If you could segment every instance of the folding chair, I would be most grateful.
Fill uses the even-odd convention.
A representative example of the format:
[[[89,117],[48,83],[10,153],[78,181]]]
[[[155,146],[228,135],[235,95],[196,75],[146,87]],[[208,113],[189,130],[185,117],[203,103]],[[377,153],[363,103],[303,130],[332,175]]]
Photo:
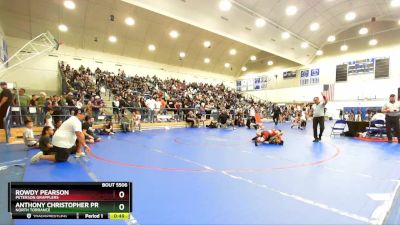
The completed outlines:
[[[334,135],[340,135],[344,134],[344,131],[347,125],[346,121],[344,120],[337,120],[333,126],[333,128],[332,126],[331,136]]]
[[[383,133],[387,132],[386,131],[385,121],[383,120],[374,120],[369,122],[369,126],[367,128],[367,132],[368,136],[374,136],[375,134],[379,134],[381,138],[383,137]]]

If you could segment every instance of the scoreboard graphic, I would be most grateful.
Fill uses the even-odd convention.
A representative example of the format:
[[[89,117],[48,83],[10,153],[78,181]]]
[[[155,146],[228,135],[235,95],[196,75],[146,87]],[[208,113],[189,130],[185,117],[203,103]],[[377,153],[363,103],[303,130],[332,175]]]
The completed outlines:
[[[132,182],[65,182],[61,183],[53,182],[10,182],[8,185],[8,193],[9,197],[8,206],[8,210],[11,214],[13,219],[121,219],[125,220],[129,219],[132,208]]]

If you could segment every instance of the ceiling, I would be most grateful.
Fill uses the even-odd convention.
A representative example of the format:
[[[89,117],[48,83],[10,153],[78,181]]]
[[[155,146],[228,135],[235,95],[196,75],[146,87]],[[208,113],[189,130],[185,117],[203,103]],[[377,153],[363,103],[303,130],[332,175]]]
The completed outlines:
[[[283,66],[299,65],[291,61],[211,32],[133,5],[119,0],[74,0],[76,7],[73,11],[64,8],[62,0],[0,0],[0,23],[6,35],[26,39],[30,39],[48,30],[61,42],[68,46],[79,48],[100,51],[130,57],[153,61],[166,64],[191,68],[217,73],[238,76],[241,72],[241,67],[245,65],[251,55],[261,55],[265,58],[273,59],[275,64]],[[131,26],[126,25],[124,21],[129,15],[135,19],[135,25]],[[181,35],[176,39],[172,39],[169,35],[170,30],[176,30]],[[57,26],[62,23],[68,26],[68,32],[60,32]],[[110,35],[114,35],[118,38],[116,43],[112,43],[107,40]],[[211,41],[211,48],[206,48],[202,45],[205,40]],[[148,50],[148,44],[154,44],[157,49],[153,52]],[[231,48],[237,49],[237,54],[233,56],[228,53]],[[179,54],[182,50],[187,55],[181,60]],[[109,18],[112,13],[115,17],[115,21],[111,22]],[[210,59],[210,64],[203,63],[206,57]],[[225,68],[224,63],[230,63],[230,68]],[[98,41],[94,41],[96,36]]]
[[[241,66],[246,66],[248,72],[261,72],[277,68],[288,68],[311,63],[315,59],[317,49],[323,49],[325,54],[340,54],[339,48],[343,41],[351,39],[356,44],[350,47],[350,51],[364,49],[366,45],[361,44],[353,38],[362,38],[356,33],[361,26],[369,26],[371,35],[375,32],[379,33],[379,45],[398,43],[399,27],[397,22],[400,18],[400,7],[390,7],[391,0],[230,0],[232,7],[229,11],[222,12],[218,7],[219,0],[161,0],[157,1],[141,0],[74,0],[77,9],[69,10],[63,6],[63,0],[0,0],[0,23],[6,35],[25,39],[29,39],[48,30],[67,46],[98,51],[157,62],[165,64],[179,66],[235,76],[241,75]],[[285,10],[288,5],[295,5],[299,11],[294,16],[287,16]],[[344,16],[348,11],[354,11],[358,16],[352,21],[345,21]],[[255,27],[255,18],[262,18],[268,22],[261,28]],[[135,19],[135,26],[127,26],[123,20],[129,16]],[[311,22],[317,22],[321,25],[318,31],[310,31],[309,26]],[[68,32],[60,32],[57,28],[60,23],[68,25]],[[176,30],[181,35],[176,39],[172,39],[169,35],[170,30]],[[327,43],[326,39],[330,35],[336,35],[337,39],[336,43]],[[286,40],[280,37],[283,31],[289,32],[292,36]],[[109,35],[115,35],[118,40],[115,44],[108,41]],[[212,41],[211,48],[204,48],[202,43],[206,40]],[[151,52],[147,49],[149,44],[156,45],[156,51]],[[238,53],[233,56],[229,54],[230,48],[235,48]],[[180,51],[186,52],[186,58],[179,59]],[[310,47],[306,48],[299,47],[304,42],[310,43]],[[258,56],[256,61],[248,60],[252,54]],[[114,23],[109,20],[111,13],[116,17]],[[369,22],[372,17],[377,17],[377,22],[373,23]],[[271,60],[275,63],[271,67],[265,63]],[[206,57],[212,61],[208,64],[203,62]],[[225,63],[231,63],[228,68],[223,67]],[[393,31],[382,32],[389,29]]]
[[[327,36],[338,34],[357,25],[369,21],[373,16],[379,21],[393,21],[397,22],[400,18],[400,7],[391,7],[391,0],[228,0],[233,3],[230,11],[221,11],[218,6],[220,0],[167,0],[159,1],[137,0],[122,0],[203,28],[246,44],[301,64],[309,64],[314,60],[317,50],[323,48],[327,43]],[[298,12],[292,16],[286,16],[286,8],[291,5],[297,6]],[[259,28],[254,25],[257,18],[262,18],[268,22],[264,27]],[[354,11],[357,15],[355,19],[347,22],[344,17],[349,11]],[[312,22],[318,22],[321,28],[316,31],[310,31],[309,27]],[[285,31],[291,33],[291,37],[286,40],[281,39],[281,34]],[[307,42],[311,47],[304,49],[300,47],[302,42]]]
[[[262,16],[266,17],[270,20],[276,23],[319,47],[325,45],[328,35],[335,35],[362,22],[369,21],[373,16],[379,20],[391,20],[396,21],[400,19],[400,7],[390,7],[391,0],[267,0],[236,0],[237,3],[244,6]],[[298,9],[297,13],[292,16],[287,16],[285,10],[288,5],[295,5]],[[309,25],[314,22],[320,23],[320,30],[313,32],[309,30]],[[351,21],[345,21],[345,15],[351,11],[356,12],[356,18]]]

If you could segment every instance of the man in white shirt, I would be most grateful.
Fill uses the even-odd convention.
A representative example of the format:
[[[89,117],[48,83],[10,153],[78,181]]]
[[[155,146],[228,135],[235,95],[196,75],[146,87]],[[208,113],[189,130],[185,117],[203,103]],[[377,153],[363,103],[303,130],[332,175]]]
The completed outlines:
[[[393,128],[393,133],[397,134],[398,144],[400,144],[400,126],[399,122],[400,116],[400,103],[396,101],[395,94],[391,94],[390,97],[389,102],[386,103],[382,108],[382,112],[386,114],[386,127],[388,142],[392,143],[392,130]]]
[[[150,96],[150,98],[146,100],[146,102],[145,103],[148,109],[149,117],[150,122],[154,122],[154,111],[156,107],[156,102],[153,97],[154,96]]]
[[[319,97],[314,97],[313,102],[314,100],[314,104],[312,107],[311,111],[313,118],[313,126],[314,138],[313,142],[320,142],[324,130],[325,108],[326,105],[328,101],[326,97],[323,93],[321,93],[323,97],[323,102],[320,101]],[[318,128],[318,124],[320,128],[320,131],[319,136],[317,130]]]
[[[81,121],[86,117],[82,110],[78,109],[74,111],[74,116],[72,116],[68,119],[58,128],[53,137],[52,140],[54,155],[43,155],[42,150],[31,158],[31,164],[35,163],[41,160],[46,160],[56,162],[63,162],[67,161],[71,153],[76,153],[75,157],[82,157],[86,155],[82,150],[82,148],[86,148],[87,151],[90,151],[90,147],[86,145],[84,133],[83,135],[82,130],[82,125]]]

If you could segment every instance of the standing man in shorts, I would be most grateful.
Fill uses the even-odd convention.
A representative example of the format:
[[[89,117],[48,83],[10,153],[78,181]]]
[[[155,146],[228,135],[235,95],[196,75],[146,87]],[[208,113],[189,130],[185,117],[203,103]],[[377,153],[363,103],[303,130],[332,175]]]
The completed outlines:
[[[31,158],[31,164],[35,163],[41,160],[46,160],[56,162],[63,162],[67,161],[71,153],[76,153],[75,156],[77,158],[85,156],[85,153],[81,150],[85,147],[88,152],[91,149],[87,146],[85,141],[85,137],[82,131],[82,125],[81,121],[85,118],[85,114],[84,114],[82,109],[76,109],[74,112],[74,116],[72,116],[63,123],[57,130],[54,135],[52,139],[52,144],[53,146],[52,151],[56,154],[52,155],[44,155],[42,151],[38,153]]]

